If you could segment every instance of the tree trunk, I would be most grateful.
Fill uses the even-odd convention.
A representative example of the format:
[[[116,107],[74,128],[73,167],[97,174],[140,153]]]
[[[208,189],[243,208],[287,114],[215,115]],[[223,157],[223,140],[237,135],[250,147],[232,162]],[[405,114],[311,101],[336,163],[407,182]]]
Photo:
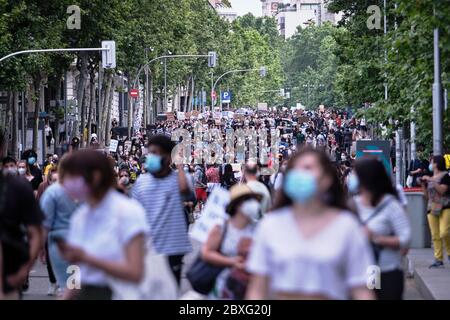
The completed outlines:
[[[11,151],[12,155],[16,160],[18,157],[18,124],[19,96],[19,92],[14,92],[13,96],[13,100],[11,112],[12,119],[11,144]]]
[[[2,158],[8,154],[8,150],[10,150],[11,145],[10,141],[11,131],[11,114],[13,110],[14,98],[13,93],[8,91],[7,96],[7,106],[5,112],[5,117],[2,119],[4,122],[0,124],[2,132],[3,133],[4,143],[1,147],[1,151],[0,152],[2,156]]]
[[[87,79],[88,73],[88,54],[85,52],[81,52],[78,59],[81,60],[80,76],[78,81],[77,88],[77,104],[78,108],[76,117],[77,119],[80,112],[82,113],[84,98]],[[79,134],[79,121],[75,121],[73,131],[73,135],[76,136]],[[82,141],[83,129],[82,127],[80,141]]]
[[[85,130],[86,122],[87,106],[87,90],[88,84],[86,81],[86,85],[84,90],[83,101],[81,109],[81,129],[80,146],[84,146],[85,140]]]
[[[116,82],[113,75],[112,77],[113,81],[112,82],[110,90],[108,105],[107,110],[107,117],[105,129],[105,145],[107,146],[111,145],[110,144],[111,133],[110,135],[111,128],[111,118],[112,104],[114,96]]]
[[[90,98],[88,116],[87,122],[87,126],[88,130],[87,129],[88,134],[87,139],[87,145],[89,148],[89,146],[91,139],[91,131],[92,123],[93,111],[95,107],[95,96],[96,92],[95,87],[95,72],[91,72],[90,79]]]
[[[99,135],[101,138],[103,142],[105,142],[106,132],[106,128],[108,109],[109,102],[113,77],[111,72],[106,73],[106,84],[104,97],[102,105],[102,113],[101,118],[102,116],[101,127],[101,131],[99,131]]]
[[[129,99],[128,102],[127,122],[128,131],[127,132],[128,138],[131,139],[131,130],[132,126],[133,114],[134,99],[130,97],[126,97]],[[128,83],[128,91],[129,93],[132,88],[132,84],[130,80],[130,75],[131,74],[127,73]]]
[[[188,112],[188,93],[190,86],[190,77],[186,79],[185,85],[183,89],[184,103],[183,111],[186,112]]]
[[[194,94],[195,84],[194,76],[192,74],[191,77],[190,88],[188,88],[189,92],[188,93],[188,106],[189,112],[192,112],[193,108],[193,98]]]
[[[38,102],[40,99],[41,91],[40,93],[41,76],[39,75],[34,76],[34,81],[33,85],[34,87],[32,99],[33,99],[34,114],[33,117],[33,124],[32,145],[32,149],[37,152],[38,142],[39,117],[40,103]]]
[[[155,123],[154,118],[155,120],[156,115],[155,111],[153,107],[153,76],[151,76],[149,80],[149,120],[150,124],[154,124]]]

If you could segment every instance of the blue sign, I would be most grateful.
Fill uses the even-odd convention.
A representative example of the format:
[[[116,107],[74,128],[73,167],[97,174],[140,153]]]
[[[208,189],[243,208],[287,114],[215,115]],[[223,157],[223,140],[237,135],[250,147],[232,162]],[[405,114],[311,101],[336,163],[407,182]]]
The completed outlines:
[[[229,91],[223,91],[221,95],[221,97],[222,103],[231,103],[231,92]]]

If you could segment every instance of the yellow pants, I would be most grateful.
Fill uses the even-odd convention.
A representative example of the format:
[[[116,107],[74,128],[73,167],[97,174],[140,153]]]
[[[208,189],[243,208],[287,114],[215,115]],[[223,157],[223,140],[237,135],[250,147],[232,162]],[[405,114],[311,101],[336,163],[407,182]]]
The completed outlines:
[[[450,257],[450,209],[444,209],[440,216],[436,216],[430,213],[428,215],[428,221],[434,248],[434,253],[436,260],[443,261],[443,244],[445,245],[446,251],[448,256]]]

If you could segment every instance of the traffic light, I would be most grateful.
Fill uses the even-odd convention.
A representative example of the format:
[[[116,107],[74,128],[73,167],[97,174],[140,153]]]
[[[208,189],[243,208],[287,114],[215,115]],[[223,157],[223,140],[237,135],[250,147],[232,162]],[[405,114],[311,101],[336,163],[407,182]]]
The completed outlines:
[[[259,69],[260,75],[261,77],[265,77],[267,73],[266,68],[267,67],[262,66],[264,67],[260,67],[260,71]]]
[[[116,46],[115,41],[102,41],[102,48],[105,49],[109,49],[107,50],[103,50],[102,53],[102,64],[103,68],[107,69],[116,68]]]
[[[211,68],[215,68],[217,65],[217,53],[215,51],[212,51],[208,52],[208,66]]]

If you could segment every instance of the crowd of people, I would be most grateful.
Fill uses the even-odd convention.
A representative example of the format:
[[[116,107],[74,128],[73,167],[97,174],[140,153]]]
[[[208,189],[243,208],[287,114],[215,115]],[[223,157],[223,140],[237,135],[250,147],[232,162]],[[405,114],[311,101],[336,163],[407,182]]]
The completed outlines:
[[[404,201],[383,162],[373,157],[356,158],[355,141],[371,138],[364,119],[358,120],[345,112],[330,110],[304,112],[250,113],[240,117],[215,119],[213,114],[186,120],[164,121],[130,139],[113,136],[119,143],[114,153],[100,149],[94,135],[90,148],[80,149],[72,140],[73,148],[62,156],[48,155],[41,167],[37,163],[38,156],[34,150],[23,151],[20,161],[8,156],[3,159],[0,181],[0,299],[18,299],[27,288],[28,275],[37,258],[46,264],[50,285],[48,294],[67,299],[113,299],[116,295],[114,281],[137,285],[147,276],[146,255],[151,252],[164,256],[171,276],[163,281],[173,281],[180,289],[185,274],[192,288],[207,299],[402,299],[404,288],[403,260],[411,240],[411,228]],[[200,124],[206,131],[216,129],[225,137],[227,129],[280,129],[280,141],[277,155],[270,154],[278,163],[278,171],[264,174],[270,165],[250,158],[247,152],[239,162],[227,163],[225,158],[213,163],[175,162],[173,153],[175,146],[183,140],[173,133],[180,128],[191,131]],[[412,163],[410,173],[415,183],[422,186],[429,201],[428,219],[435,249],[435,260],[430,267],[441,267],[444,262],[444,247],[450,259],[450,179],[444,156],[434,154],[427,169],[422,163]],[[202,244],[197,261],[190,267],[184,264],[186,256],[194,250],[189,233],[190,226],[200,217],[211,193],[216,187],[228,190],[230,199],[225,209],[228,218],[209,229],[207,240]],[[73,265],[80,267],[80,287],[67,287],[68,268]],[[265,151],[258,148],[259,157]]]

